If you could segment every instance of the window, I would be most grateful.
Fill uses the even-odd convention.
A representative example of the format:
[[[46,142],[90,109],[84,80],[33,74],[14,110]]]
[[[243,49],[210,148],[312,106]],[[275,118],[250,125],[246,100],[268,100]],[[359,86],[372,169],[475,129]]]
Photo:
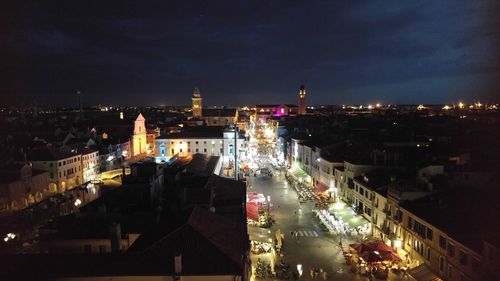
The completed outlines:
[[[192,143],[189,141],[186,143],[189,145]]]
[[[439,260],[439,268],[441,272],[444,272],[445,262],[445,261],[444,257],[441,256]]]
[[[174,142],[172,140],[171,145],[174,145]]]
[[[191,149],[188,149],[188,152],[191,152]]]
[[[427,238],[428,240],[432,240],[433,236],[433,232],[432,229],[428,228],[427,229]]]
[[[200,142],[196,141],[195,144],[198,145],[198,143]]]
[[[50,177],[52,180],[53,176],[53,173],[50,173]]]
[[[58,162],[58,166],[61,166],[61,162]]]
[[[197,154],[199,151],[199,149],[197,147],[196,150]]]
[[[223,151],[223,148],[220,148],[220,152],[222,155]]]
[[[204,142],[205,146],[207,143],[205,140]]]
[[[413,218],[411,217],[409,217],[408,222],[408,227],[409,229],[413,229]]]
[[[205,147],[204,150],[205,154],[207,151],[207,149]]]
[[[179,152],[182,153],[183,152],[182,149],[179,149]]]
[[[448,265],[448,272],[447,277],[451,279],[453,274],[453,267],[450,265]]]
[[[414,244],[413,246],[414,250],[418,252],[419,254],[423,256],[424,252],[424,250],[423,243],[421,242],[417,239],[414,240]]]
[[[63,165],[66,165],[66,161],[63,161]]]
[[[455,251],[454,245],[450,243],[448,243],[447,248],[447,250],[448,256],[453,257],[454,257]]]
[[[440,236],[439,239],[439,245],[441,249],[446,249],[447,242],[446,238],[445,238],[442,236]]]
[[[50,167],[53,167],[53,163],[50,163]]]
[[[174,149],[171,149],[171,153],[173,156],[174,152]]]
[[[468,261],[468,254],[465,252],[461,250],[459,252],[459,260],[460,264],[465,265],[467,265]]]
[[[427,247],[426,258],[426,259],[430,261],[431,255],[431,248],[429,247]]]
[[[182,141],[180,141],[180,144],[182,144]]]

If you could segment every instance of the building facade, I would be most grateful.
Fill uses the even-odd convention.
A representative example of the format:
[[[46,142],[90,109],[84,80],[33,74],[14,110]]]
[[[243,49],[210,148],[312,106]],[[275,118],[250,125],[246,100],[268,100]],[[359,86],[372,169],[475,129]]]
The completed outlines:
[[[30,156],[30,158],[33,168],[49,172],[49,190],[53,193],[63,192],[74,188],[83,183],[83,172],[81,158],[81,154],[71,152],[67,152],[51,149],[33,150]]]
[[[33,169],[32,164],[13,164],[6,167],[4,167],[0,174],[0,213],[9,212],[19,210],[41,201],[46,197],[50,195],[49,188],[49,172]]]

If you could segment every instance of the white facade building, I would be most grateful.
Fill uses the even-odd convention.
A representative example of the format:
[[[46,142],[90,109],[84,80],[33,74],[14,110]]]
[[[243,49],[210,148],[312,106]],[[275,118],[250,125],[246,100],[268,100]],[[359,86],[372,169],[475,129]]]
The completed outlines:
[[[77,186],[83,183],[83,172],[81,158],[81,154],[49,149],[33,150],[29,157],[34,169],[43,170],[49,172],[49,190],[54,193],[61,192],[72,189]]]
[[[242,136],[240,132],[235,143],[235,131],[227,129],[218,131],[210,130],[211,131],[188,132],[178,133],[161,136],[156,139],[156,149],[155,156],[159,159],[168,159],[177,156],[187,156],[199,153],[213,156],[234,157],[235,147],[236,146],[238,150],[238,156],[246,154],[246,144],[244,136]]]

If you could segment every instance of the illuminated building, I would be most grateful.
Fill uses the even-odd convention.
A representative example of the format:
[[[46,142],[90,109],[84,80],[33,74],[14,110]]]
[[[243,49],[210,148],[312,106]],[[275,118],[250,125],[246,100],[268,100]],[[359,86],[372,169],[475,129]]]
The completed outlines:
[[[200,91],[198,87],[195,87],[192,97],[192,109],[193,117],[200,118],[202,115],[202,99]]]
[[[135,121],[133,134],[132,137],[132,156],[134,157],[138,157],[141,155],[145,155],[147,152],[147,133],[145,125],[145,119],[142,114],[139,114],[139,115]]]
[[[219,127],[196,127],[183,132],[170,134],[158,137],[156,140],[156,157],[172,157],[176,155],[181,156],[187,156],[199,153],[214,156],[230,156],[234,155],[234,131],[227,130],[223,130]],[[237,145],[240,152],[245,149],[245,141],[244,134],[240,133],[237,140]]]
[[[262,123],[266,123],[270,116],[274,116],[278,117],[285,116],[293,116],[297,115],[298,111],[298,107],[296,105],[288,104],[271,104],[267,105],[263,104],[260,104],[255,106],[255,120]]]
[[[81,160],[81,154],[50,149],[38,149],[32,151],[29,156],[29,159],[32,163],[34,168],[49,172],[49,189],[51,193],[63,192],[71,189],[83,183],[83,174]]]
[[[0,172],[0,213],[18,210],[40,201],[49,193],[48,187],[49,173],[45,171],[35,169],[34,170],[30,164],[12,164],[4,167]]]
[[[299,93],[299,109],[298,114],[301,115],[305,115],[306,113],[306,102],[305,98],[306,94],[305,87],[304,85],[301,85]]]

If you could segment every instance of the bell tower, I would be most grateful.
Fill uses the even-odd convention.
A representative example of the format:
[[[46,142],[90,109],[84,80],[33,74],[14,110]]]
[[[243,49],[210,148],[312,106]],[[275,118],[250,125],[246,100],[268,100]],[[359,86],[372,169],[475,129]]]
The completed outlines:
[[[300,86],[299,95],[299,103],[298,114],[301,115],[305,115],[306,113],[306,102],[305,97],[306,95],[305,86],[303,85]]]
[[[195,87],[192,97],[192,109],[193,117],[200,118],[198,117],[202,117],[202,99],[200,91],[198,87]]]

